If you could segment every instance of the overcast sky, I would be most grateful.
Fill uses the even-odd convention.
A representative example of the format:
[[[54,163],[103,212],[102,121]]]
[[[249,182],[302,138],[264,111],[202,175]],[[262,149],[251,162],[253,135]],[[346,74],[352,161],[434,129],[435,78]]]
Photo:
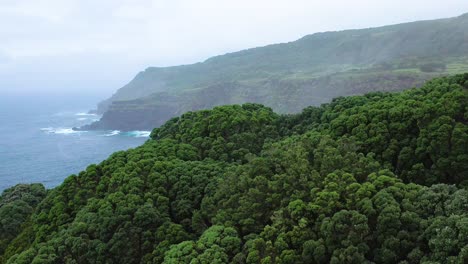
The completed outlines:
[[[140,71],[150,66],[164,66],[194,63],[215,55],[268,44],[292,41],[308,34],[325,31],[371,27],[420,20],[457,16],[468,11],[468,0],[393,0],[389,1],[369,0],[327,0],[323,1],[305,0],[133,0],[0,0],[0,92],[21,93],[34,91],[64,93],[93,93],[105,96],[110,94],[128,82]]]

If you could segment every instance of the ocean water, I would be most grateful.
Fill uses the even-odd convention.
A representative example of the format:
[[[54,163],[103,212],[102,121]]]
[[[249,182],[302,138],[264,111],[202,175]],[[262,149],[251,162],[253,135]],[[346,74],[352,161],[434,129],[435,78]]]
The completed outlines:
[[[57,186],[69,175],[76,174],[85,169],[88,165],[102,161],[115,151],[124,150],[138,146],[148,140],[150,131],[135,131],[123,133],[119,131],[73,131],[72,127],[81,126],[97,120],[100,116],[87,114],[88,110],[93,108],[99,100],[99,98],[70,96],[42,96],[0,96],[0,192],[9,187],[19,183],[30,183],[39,182],[50,188]]]

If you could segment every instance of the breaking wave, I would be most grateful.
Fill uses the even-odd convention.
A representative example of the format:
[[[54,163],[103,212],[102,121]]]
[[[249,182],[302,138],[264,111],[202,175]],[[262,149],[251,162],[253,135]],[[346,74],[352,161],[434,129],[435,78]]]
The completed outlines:
[[[48,127],[46,128],[41,128],[40,130],[48,134],[79,134],[77,133],[88,132],[86,131],[76,131],[71,128],[56,128]]]

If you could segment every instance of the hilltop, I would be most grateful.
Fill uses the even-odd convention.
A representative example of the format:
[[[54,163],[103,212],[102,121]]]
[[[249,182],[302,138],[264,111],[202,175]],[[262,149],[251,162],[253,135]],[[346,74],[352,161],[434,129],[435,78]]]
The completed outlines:
[[[334,97],[362,94],[374,91],[397,91],[421,85],[424,81],[438,76],[468,71],[468,15],[453,18],[414,22],[375,28],[319,33],[306,36],[296,41],[245,50],[211,58],[201,63],[163,68],[151,67],[140,73],[129,83],[120,89],[109,99],[99,104],[97,112],[104,115],[101,120],[82,129],[111,129],[128,130],[143,129],[148,130],[161,125],[169,119],[188,111],[207,109],[223,104],[261,103],[280,113],[296,113],[310,105],[318,105],[328,102]]]

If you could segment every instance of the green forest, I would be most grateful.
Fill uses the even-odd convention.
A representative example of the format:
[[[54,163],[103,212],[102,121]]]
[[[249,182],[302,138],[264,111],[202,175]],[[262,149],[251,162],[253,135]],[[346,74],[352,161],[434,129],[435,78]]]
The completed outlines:
[[[283,115],[259,104],[228,105],[184,114],[153,130],[150,139],[140,147],[115,153],[100,164],[93,164],[77,175],[71,175],[58,187],[48,190],[39,184],[21,184],[5,190],[0,198],[0,263],[18,264],[135,263],[247,263],[276,264],[299,263],[468,263],[468,73],[434,79],[419,87],[395,93],[375,92],[360,96],[340,97],[318,107],[309,107],[297,114]]]

